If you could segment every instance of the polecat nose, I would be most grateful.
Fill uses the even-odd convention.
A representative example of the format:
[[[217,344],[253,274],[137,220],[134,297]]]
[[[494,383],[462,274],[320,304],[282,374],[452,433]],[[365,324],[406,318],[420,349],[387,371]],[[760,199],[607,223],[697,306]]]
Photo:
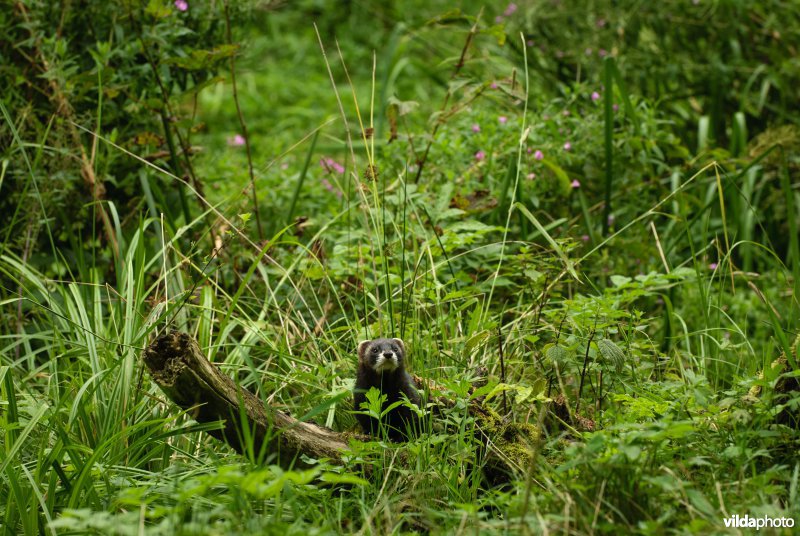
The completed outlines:
[[[393,352],[385,352],[384,354],[384,358],[389,359],[393,358],[394,356]]]

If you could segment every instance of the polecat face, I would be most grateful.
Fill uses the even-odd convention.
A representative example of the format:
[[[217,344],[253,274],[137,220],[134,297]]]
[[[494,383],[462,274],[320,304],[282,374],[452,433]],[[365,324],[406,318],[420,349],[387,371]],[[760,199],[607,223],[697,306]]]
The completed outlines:
[[[404,345],[402,340],[397,338],[390,339],[382,338],[377,339],[362,341],[359,345],[358,349],[359,361],[379,373],[386,372],[392,372],[403,366],[404,352]]]

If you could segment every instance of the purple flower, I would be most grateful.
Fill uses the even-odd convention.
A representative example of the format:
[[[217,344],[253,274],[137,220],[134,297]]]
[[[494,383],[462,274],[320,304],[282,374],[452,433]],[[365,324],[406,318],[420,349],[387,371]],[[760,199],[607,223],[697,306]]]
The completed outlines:
[[[532,180],[536,178],[536,174],[534,173],[530,173],[527,175],[527,179],[530,180]]]
[[[480,150],[477,152],[476,152],[474,156],[476,160],[480,161],[485,159],[486,155],[484,151]]]
[[[497,17],[496,15],[495,22],[498,24],[502,23],[504,19],[503,18],[503,17],[498,15]]]
[[[584,234],[583,236],[582,234],[581,240],[586,243],[587,241],[588,243],[590,239],[589,235]]]
[[[175,6],[179,11],[184,12],[188,10],[188,3],[184,0],[175,0],[174,3]]]
[[[480,126],[477,124],[473,124],[471,128],[472,131],[476,133],[480,132]]]
[[[597,91],[593,91],[591,95],[591,100],[595,102],[599,100],[601,97],[600,95]]]
[[[539,160],[539,161],[543,159],[544,158],[543,153],[541,150],[536,150],[534,154],[534,159]]]
[[[493,89],[497,89],[498,87],[497,83],[493,81],[490,85],[490,88]]]
[[[570,151],[572,147],[570,142],[566,142],[563,146],[563,149],[566,151]]]
[[[289,166],[288,163],[282,163],[280,167],[281,170],[285,170],[288,169]]]
[[[608,52],[604,49],[602,48],[598,50],[598,54],[600,57],[604,57],[607,56]]]
[[[534,41],[532,40],[527,40],[526,43],[527,46],[530,47],[534,46]]]
[[[715,262],[713,262],[709,264],[709,269],[712,270],[716,270],[718,266],[719,265]]]
[[[330,173],[335,172],[341,174],[343,174],[345,170],[343,166],[331,158],[324,158],[320,160],[320,164],[323,169]]]
[[[581,184],[580,183],[577,179],[574,179],[571,183],[571,187],[574,189],[580,188]]]
[[[615,111],[615,112],[619,110],[619,108],[618,104],[614,103],[612,106],[613,111]]]
[[[501,124],[505,124],[507,122],[508,118],[505,116],[500,116],[499,115],[498,120]]]
[[[514,3],[509,3],[509,4],[506,9],[505,8],[504,14],[506,17],[511,16],[517,9],[517,5]]]
[[[238,134],[236,134],[236,135],[227,139],[227,144],[230,146],[240,146],[245,145],[245,139],[242,135]]]

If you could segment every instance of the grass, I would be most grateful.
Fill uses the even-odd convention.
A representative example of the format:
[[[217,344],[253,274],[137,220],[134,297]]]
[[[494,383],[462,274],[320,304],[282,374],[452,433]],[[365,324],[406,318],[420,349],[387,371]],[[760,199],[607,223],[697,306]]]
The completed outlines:
[[[527,19],[504,16],[507,41],[499,40],[493,12],[440,16],[419,4],[404,18],[375,6],[370,14],[387,27],[364,32],[365,13],[318,19],[318,32],[307,24],[309,6],[280,10],[231,30],[248,45],[224,67],[236,69],[236,97],[223,82],[171,101],[189,123],[175,123],[187,143],[203,146],[186,181],[172,155],[153,162],[141,157],[99,121],[114,104],[102,99],[86,136],[98,169],[131,169],[138,194],[86,200],[84,225],[76,228],[53,197],[53,147],[78,152],[52,129],[33,137],[20,110],[1,105],[9,147],[1,154],[0,191],[12,187],[14,206],[5,216],[38,236],[27,243],[9,229],[0,245],[0,424],[0,524],[8,534],[512,533],[720,533],[729,515],[798,516],[797,379],[800,260],[797,227],[796,147],[770,129],[749,140],[748,116],[732,113],[730,151],[722,147],[715,113],[680,115],[683,99],[655,99],[625,68],[642,59],[633,51],[590,64],[566,80],[550,55],[532,45]],[[478,426],[462,402],[436,419],[427,435],[403,445],[356,441],[343,468],[321,460],[310,469],[282,469],[253,449],[241,456],[205,433],[220,424],[201,425],[170,403],[142,369],[141,352],[154,336],[174,327],[191,333],[211,361],[269,405],[344,432],[356,428],[350,400],[358,341],[380,335],[404,338],[413,372],[441,384],[450,398],[467,400],[472,381],[486,374],[485,406],[540,432],[516,444],[518,469],[502,485],[488,478]],[[247,147],[226,144],[246,123]],[[728,98],[717,92],[702,110],[724,108]],[[566,414],[552,410],[562,396]]]

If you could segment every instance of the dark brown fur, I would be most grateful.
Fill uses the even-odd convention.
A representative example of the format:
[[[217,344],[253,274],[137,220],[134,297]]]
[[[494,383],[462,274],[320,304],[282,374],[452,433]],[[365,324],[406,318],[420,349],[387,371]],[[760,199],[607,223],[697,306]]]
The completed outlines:
[[[382,412],[393,403],[403,400],[403,394],[416,406],[421,407],[421,400],[413,380],[404,367],[406,358],[404,343],[399,339],[377,339],[370,341],[363,341],[359,346],[358,353],[359,361],[354,393],[354,410],[362,411],[361,404],[367,401],[366,392],[374,387],[387,397],[382,406]],[[390,411],[380,420],[371,416],[357,413],[356,417],[364,433],[377,437],[384,437],[384,433],[393,441],[405,441],[420,432],[420,422],[416,413],[409,407],[401,405]],[[389,358],[396,355],[396,369],[376,370],[376,367],[387,361],[394,364],[394,360]]]

